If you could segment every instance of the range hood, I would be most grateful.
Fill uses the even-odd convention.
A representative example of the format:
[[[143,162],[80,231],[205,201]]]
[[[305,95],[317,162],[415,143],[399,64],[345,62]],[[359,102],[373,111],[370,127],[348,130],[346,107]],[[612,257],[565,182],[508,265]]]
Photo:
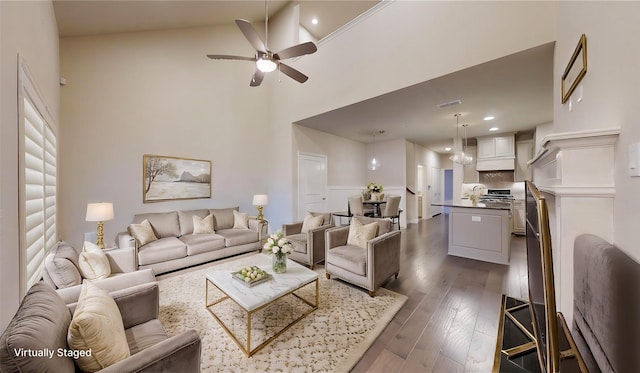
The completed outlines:
[[[508,170],[512,171],[515,170],[515,158],[494,158],[492,159],[477,159],[476,170],[479,171],[493,171]]]

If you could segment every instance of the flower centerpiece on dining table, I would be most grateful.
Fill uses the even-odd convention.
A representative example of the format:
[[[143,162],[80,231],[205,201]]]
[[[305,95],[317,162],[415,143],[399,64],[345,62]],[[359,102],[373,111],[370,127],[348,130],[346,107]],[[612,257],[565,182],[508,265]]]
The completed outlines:
[[[370,182],[367,186],[367,190],[370,192],[372,201],[376,201],[381,200],[379,197],[383,190],[383,186],[380,184],[372,182]]]
[[[276,273],[286,273],[286,265],[287,255],[293,251],[293,246],[290,241],[285,238],[282,232],[277,232],[271,235],[270,235],[266,242],[263,246],[263,250],[267,253],[273,256],[273,271]]]

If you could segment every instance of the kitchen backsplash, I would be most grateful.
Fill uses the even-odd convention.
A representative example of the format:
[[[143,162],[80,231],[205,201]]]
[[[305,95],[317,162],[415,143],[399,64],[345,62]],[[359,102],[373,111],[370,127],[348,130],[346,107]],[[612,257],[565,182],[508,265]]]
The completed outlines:
[[[479,171],[479,183],[484,184],[488,188],[510,188],[514,181],[514,171],[504,170],[500,171]]]

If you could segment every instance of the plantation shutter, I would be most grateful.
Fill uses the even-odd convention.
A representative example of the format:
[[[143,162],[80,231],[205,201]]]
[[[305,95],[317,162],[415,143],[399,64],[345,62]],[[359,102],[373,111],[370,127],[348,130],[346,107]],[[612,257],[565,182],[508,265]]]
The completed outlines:
[[[21,282],[21,291],[23,295],[34,284],[40,280],[45,256],[55,245],[57,241],[56,214],[56,179],[57,175],[56,146],[56,135],[47,121],[46,109],[26,71],[21,71],[21,85],[22,89],[20,98],[21,154],[21,185],[20,212],[21,238],[20,242],[21,258],[20,262]]]

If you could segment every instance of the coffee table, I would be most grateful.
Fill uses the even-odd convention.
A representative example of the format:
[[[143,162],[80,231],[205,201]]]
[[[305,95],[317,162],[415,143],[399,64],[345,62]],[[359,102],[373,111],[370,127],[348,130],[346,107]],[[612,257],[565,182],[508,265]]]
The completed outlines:
[[[224,263],[224,269],[214,269],[206,274],[205,307],[217,321],[225,331],[245,354],[249,358],[283,333],[293,325],[318,308],[318,274],[304,266],[287,259],[287,272],[282,274],[274,273],[272,269],[272,258],[268,255],[260,253],[255,255],[244,257]],[[251,347],[252,315],[288,295],[293,295],[311,308],[253,349]],[[247,313],[246,346],[240,342],[231,330],[215,312],[215,306],[226,300],[232,300]],[[272,275],[272,279],[250,287],[233,278],[231,272],[252,265],[257,266]],[[309,301],[293,292],[315,282],[315,302]],[[210,302],[209,297],[209,286],[215,286],[224,296]]]

